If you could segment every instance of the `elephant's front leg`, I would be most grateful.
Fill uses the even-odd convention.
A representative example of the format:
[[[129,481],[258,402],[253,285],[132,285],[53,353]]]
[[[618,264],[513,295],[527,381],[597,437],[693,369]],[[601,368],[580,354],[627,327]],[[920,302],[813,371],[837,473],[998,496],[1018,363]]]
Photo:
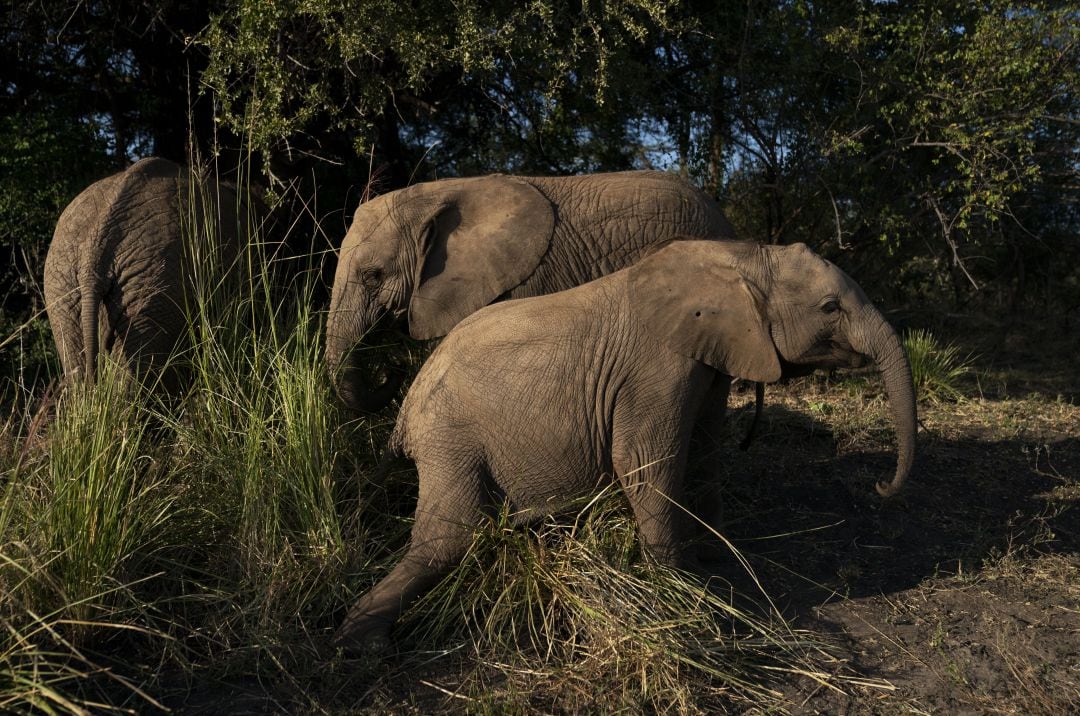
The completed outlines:
[[[715,376],[705,393],[695,424],[694,433],[705,474],[712,483],[721,474],[723,462],[723,441],[727,403],[730,391],[731,377],[714,371]]]
[[[390,631],[396,620],[412,601],[436,584],[443,574],[449,569],[449,565],[431,564],[411,549],[391,572],[353,605],[334,637],[334,644],[350,652],[384,652],[390,647]]]
[[[396,621],[412,602],[429,590],[461,561],[471,543],[473,535],[472,526],[477,525],[481,517],[482,481],[475,467],[468,469],[459,465],[427,464],[417,461],[420,480],[420,490],[409,547],[402,561],[352,607],[334,638],[334,644],[350,651],[384,652],[390,645],[390,631]]]
[[[723,472],[726,455],[723,443],[727,402],[729,397],[731,377],[714,371],[715,376],[705,393],[694,427],[693,460],[697,467],[693,472],[697,478],[687,492],[693,496],[693,509],[707,524],[715,526],[715,520],[721,512],[721,501],[720,478]]]
[[[684,482],[688,437],[671,435],[667,439],[654,442],[647,439],[658,432],[657,427],[645,423],[637,434],[639,439],[620,445],[618,439],[613,454],[613,467],[634,512],[643,546],[660,563],[684,569],[695,569],[697,565],[687,552],[688,527],[695,519],[685,505]]]

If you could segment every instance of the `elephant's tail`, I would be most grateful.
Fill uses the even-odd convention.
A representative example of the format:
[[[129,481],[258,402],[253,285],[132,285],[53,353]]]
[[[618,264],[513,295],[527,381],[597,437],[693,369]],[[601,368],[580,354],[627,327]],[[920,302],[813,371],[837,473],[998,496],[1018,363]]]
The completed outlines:
[[[140,167],[163,160],[148,158],[135,163],[121,174],[101,199],[104,208],[98,212],[97,222],[86,237],[79,270],[80,312],[85,378],[91,382],[95,377],[100,348],[99,327],[102,323],[101,316],[117,259],[117,247],[123,240],[124,227],[131,209],[129,205],[144,181]]]
[[[105,265],[108,233],[113,221],[114,206],[117,196],[107,197],[107,209],[101,213],[98,223],[86,238],[86,251],[82,252],[78,278],[80,297],[80,306],[79,315],[81,327],[83,351],[83,376],[86,381],[93,382],[96,376],[100,339],[99,333],[100,313],[103,309],[103,301],[106,291],[105,281],[109,270]]]
[[[399,420],[396,425],[390,436],[384,455],[392,455],[396,457],[404,455],[404,431],[402,421]]]

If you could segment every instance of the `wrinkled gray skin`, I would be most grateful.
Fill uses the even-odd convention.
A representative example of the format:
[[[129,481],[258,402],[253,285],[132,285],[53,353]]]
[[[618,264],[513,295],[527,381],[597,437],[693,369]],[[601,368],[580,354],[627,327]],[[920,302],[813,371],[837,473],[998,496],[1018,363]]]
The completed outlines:
[[[224,262],[236,254],[237,197],[234,188],[211,181],[202,181],[175,163],[158,158],[147,158],[116,174],[96,182],[77,196],[61,214],[46,258],[44,288],[48,314],[66,380],[94,379],[101,349],[120,359],[145,381],[151,374],[160,377],[163,390],[176,391],[181,380],[176,369],[159,370],[186,336],[185,297],[186,278],[184,240],[194,234],[190,222],[204,231],[208,218],[217,223]]]
[[[683,480],[689,437],[710,393],[720,393],[725,403],[731,376],[771,383],[787,372],[807,372],[815,367],[857,366],[870,357],[882,372],[897,435],[898,462],[894,478],[876,485],[882,496],[895,494],[911,470],[915,447],[916,411],[910,368],[897,335],[852,279],[802,244],[780,247],[737,242],[686,240],[671,243],[630,268],[559,294],[494,304],[465,319],[444,340],[421,369],[403,404],[390,447],[414,460],[419,474],[419,495],[410,545],[402,561],[353,606],[337,635],[337,643],[349,649],[379,648],[387,643],[390,628],[405,607],[460,561],[483,514],[506,500],[519,522],[551,512],[616,480],[629,497],[644,545],[662,563],[682,565],[684,540]]]
[[[636,171],[569,177],[540,178],[497,175],[423,183],[375,198],[359,206],[342,246],[333,287],[327,330],[326,359],[340,396],[355,412],[370,413],[385,407],[399,391],[401,373],[379,381],[361,340],[384,318],[405,320],[413,338],[428,339],[445,335],[459,321],[480,308],[502,298],[519,298],[563,291],[628,266],[654,247],[676,236],[734,238],[734,232],[713,199],[675,175],[661,172]]]

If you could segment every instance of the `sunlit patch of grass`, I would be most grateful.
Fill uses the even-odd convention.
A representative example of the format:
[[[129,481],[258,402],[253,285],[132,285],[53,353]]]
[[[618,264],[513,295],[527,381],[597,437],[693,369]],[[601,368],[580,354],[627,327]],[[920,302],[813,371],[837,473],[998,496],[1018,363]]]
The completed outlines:
[[[324,374],[317,324],[301,306],[302,319],[292,330],[270,335],[255,332],[203,342],[196,349],[199,385],[188,397],[182,417],[171,425],[178,435],[178,461],[207,491],[205,508],[226,536],[225,540],[235,552],[232,561],[240,573],[236,576],[251,594],[265,589],[264,617],[269,618],[280,608],[293,613],[307,601],[312,584],[290,569],[311,569],[321,574],[318,583],[333,583],[344,565],[346,546],[338,513],[339,487],[333,479],[338,420]]]
[[[5,490],[2,544],[6,552],[21,544],[26,559],[33,560],[35,579],[20,582],[23,598],[34,592],[29,602],[45,613],[66,607],[73,622],[91,624],[98,602],[89,597],[109,592],[122,581],[126,569],[153,548],[159,536],[166,534],[174,496],[168,488],[160,452],[149,435],[152,424],[144,390],[122,369],[105,360],[95,385],[71,385],[58,402],[55,417],[47,432],[48,450],[33,460],[18,465]]]
[[[919,398],[933,402],[955,400],[962,396],[959,386],[959,381],[971,372],[971,359],[961,355],[959,348],[953,343],[942,345],[929,330],[922,329],[906,332],[903,342],[908,358],[916,391]]]
[[[195,489],[212,543],[205,550],[215,572],[202,586],[210,593],[250,605],[252,609],[232,610],[224,641],[235,642],[235,633],[254,628],[271,631],[329,610],[342,601],[343,572],[351,553],[340,509],[343,497],[337,460],[350,455],[337,407],[331,396],[322,356],[322,321],[316,310],[312,280],[285,275],[272,259],[275,244],[249,210],[254,201],[240,201],[235,209],[247,238],[233,262],[222,261],[212,224],[196,232],[189,262],[201,270],[188,297],[191,348],[183,358],[191,367],[191,387],[179,409],[167,421],[176,438],[175,465]]]

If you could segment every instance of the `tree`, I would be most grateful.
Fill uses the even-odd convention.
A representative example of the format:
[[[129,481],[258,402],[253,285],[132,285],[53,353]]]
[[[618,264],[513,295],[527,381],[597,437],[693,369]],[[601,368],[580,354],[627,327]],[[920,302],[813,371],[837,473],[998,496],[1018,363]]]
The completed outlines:
[[[624,0],[599,4],[545,0],[529,3],[464,1],[451,6],[432,0],[415,2],[322,0],[302,3],[241,3],[217,17],[203,39],[212,56],[206,82],[222,99],[223,117],[230,127],[257,148],[287,160],[307,154],[342,163],[358,155],[382,167],[389,187],[401,186],[411,179],[425,152],[435,145],[440,169],[480,170],[509,169],[585,170],[628,164],[634,148],[622,148],[628,133],[621,92],[633,79],[630,73],[661,32],[678,30],[667,20],[668,3],[661,0]]]

